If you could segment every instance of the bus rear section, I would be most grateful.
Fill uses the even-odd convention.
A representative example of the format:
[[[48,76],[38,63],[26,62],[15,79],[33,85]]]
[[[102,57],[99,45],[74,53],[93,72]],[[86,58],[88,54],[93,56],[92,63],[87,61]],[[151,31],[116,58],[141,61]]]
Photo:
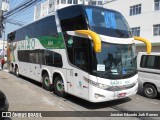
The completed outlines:
[[[151,54],[147,54],[144,52],[139,52],[137,58],[138,77],[139,85],[143,90],[144,95],[149,98],[156,98],[160,92],[160,79],[159,81],[160,75],[160,53],[158,53],[152,52]]]

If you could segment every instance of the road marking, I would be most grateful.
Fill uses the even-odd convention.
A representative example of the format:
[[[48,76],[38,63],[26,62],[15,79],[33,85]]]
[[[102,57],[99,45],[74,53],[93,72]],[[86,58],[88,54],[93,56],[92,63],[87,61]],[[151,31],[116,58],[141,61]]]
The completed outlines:
[[[146,102],[154,104],[158,104],[159,103],[149,101],[147,100],[142,99],[138,98],[135,99],[140,100],[141,100]]]

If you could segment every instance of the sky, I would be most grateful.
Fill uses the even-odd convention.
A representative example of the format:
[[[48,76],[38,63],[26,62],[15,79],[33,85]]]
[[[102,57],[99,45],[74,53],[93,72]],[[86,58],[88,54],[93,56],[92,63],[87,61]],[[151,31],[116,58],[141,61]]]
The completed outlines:
[[[16,21],[14,20],[18,21],[21,21],[23,24],[24,25],[28,24],[32,22],[33,22],[34,14],[34,5],[33,7],[27,8],[27,10],[19,12],[18,13],[13,15],[6,20]],[[14,25],[9,23],[6,23],[5,32],[5,39],[4,37],[5,41],[7,38],[7,34],[23,26]],[[9,6],[10,10],[11,10],[15,8],[19,5],[29,0],[10,0],[9,2],[10,4],[10,8]],[[39,2],[43,2],[47,0],[36,0],[38,1],[34,4],[38,4]]]

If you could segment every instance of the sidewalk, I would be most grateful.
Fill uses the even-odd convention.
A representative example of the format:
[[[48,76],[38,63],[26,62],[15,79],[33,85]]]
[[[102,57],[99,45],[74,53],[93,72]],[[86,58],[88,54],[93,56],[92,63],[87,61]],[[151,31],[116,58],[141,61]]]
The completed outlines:
[[[60,98],[56,96],[51,92],[46,91],[39,86],[29,82],[21,78],[17,78],[17,77],[9,73],[4,71],[0,71],[0,90],[2,90],[6,95],[9,102],[9,111],[75,111],[75,109],[73,108]],[[81,119],[79,118],[47,118],[47,120],[54,120],[58,119],[65,120],[70,120]],[[44,120],[44,118],[24,118],[23,119],[24,120]],[[13,120],[18,120],[22,119],[22,118],[13,118]],[[86,119],[88,118],[84,118],[82,119]]]

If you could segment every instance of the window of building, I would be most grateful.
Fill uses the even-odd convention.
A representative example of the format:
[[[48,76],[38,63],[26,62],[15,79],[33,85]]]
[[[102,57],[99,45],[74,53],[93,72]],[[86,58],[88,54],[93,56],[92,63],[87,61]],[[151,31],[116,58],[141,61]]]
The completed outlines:
[[[78,4],[78,0],[73,0],[73,4]]]
[[[98,1],[98,5],[102,5],[102,1]]]
[[[68,0],[68,4],[72,4],[72,0]]]
[[[50,3],[49,6],[49,8],[52,8],[52,3]]]
[[[135,36],[140,36],[140,27],[133,27],[135,28],[131,28],[132,35]]]
[[[153,25],[153,35],[156,36],[160,36],[160,24],[156,24],[158,25]]]
[[[154,0],[154,8],[155,12],[156,10],[160,10],[160,0]]]
[[[130,9],[130,16],[134,15],[141,14],[141,4],[139,4],[137,5],[131,6]]]
[[[61,0],[61,4],[66,4],[66,0]]]
[[[160,61],[160,56],[152,55],[143,55],[141,59],[140,67],[141,66],[143,68],[156,69],[160,69],[160,63],[159,65]]]
[[[96,1],[92,1],[92,5],[96,5]]]

